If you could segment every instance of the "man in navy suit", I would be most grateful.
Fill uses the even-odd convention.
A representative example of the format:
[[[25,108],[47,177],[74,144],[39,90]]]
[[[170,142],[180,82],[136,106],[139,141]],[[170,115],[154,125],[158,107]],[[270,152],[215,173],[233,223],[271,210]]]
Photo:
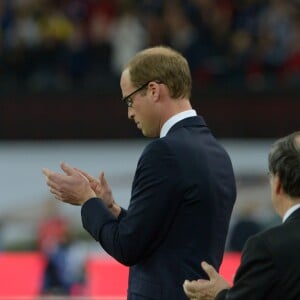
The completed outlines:
[[[269,165],[271,192],[273,205],[276,211],[282,218],[283,223],[266,231],[260,233],[250,238],[246,244],[242,253],[242,257],[241,264],[236,274],[233,287],[230,288],[228,284],[216,271],[213,267],[205,262],[202,263],[202,267],[209,276],[209,280],[187,281],[184,284],[184,289],[188,297],[193,300],[210,300],[215,299],[220,300],[224,299],[229,300],[283,300],[296,300],[300,299],[300,262],[299,258],[300,248],[300,130],[283,138],[278,140],[273,146],[269,155]]]
[[[81,211],[83,226],[102,246],[109,254],[124,265],[130,266],[128,289],[128,299],[156,299],[175,300],[186,299],[182,286],[185,278],[192,279],[205,276],[199,265],[199,260],[208,260],[217,270],[221,264],[229,222],[236,196],[235,180],[230,159],[223,147],[218,143],[201,117],[191,107],[190,99],[192,81],[188,64],[185,58],[177,52],[167,47],[153,47],[140,52],[125,66],[120,82],[123,95],[123,102],[128,106],[128,116],[147,137],[159,137],[147,145],[139,159],[132,187],[132,193],[128,209],[121,208],[113,198],[111,189],[102,172],[97,179],[78,169],[70,167],[64,163],[60,166],[65,174],[54,173],[48,169],[43,169],[50,190],[58,199],[71,204],[82,205]]]

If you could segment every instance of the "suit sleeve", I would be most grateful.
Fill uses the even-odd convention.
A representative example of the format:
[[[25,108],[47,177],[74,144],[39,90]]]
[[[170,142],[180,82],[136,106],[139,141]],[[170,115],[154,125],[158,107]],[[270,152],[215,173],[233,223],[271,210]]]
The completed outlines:
[[[275,284],[276,286],[276,277],[274,263],[270,252],[263,238],[255,236],[249,239],[245,246],[242,256],[240,267],[238,269],[235,277],[233,286],[231,289],[222,291],[217,295],[216,300],[245,300],[243,299],[252,300],[258,300],[267,299],[270,292]]]
[[[178,204],[176,201],[176,190],[179,185],[179,174],[178,165],[175,158],[160,138],[150,144],[145,150],[140,159],[137,168],[132,188],[132,193],[130,203],[127,211],[122,211],[122,216],[117,219],[111,215],[99,199],[92,199],[86,202],[82,208],[82,220],[84,228],[102,245],[106,252],[125,265],[133,265],[152,253],[164,239],[175,215]]]

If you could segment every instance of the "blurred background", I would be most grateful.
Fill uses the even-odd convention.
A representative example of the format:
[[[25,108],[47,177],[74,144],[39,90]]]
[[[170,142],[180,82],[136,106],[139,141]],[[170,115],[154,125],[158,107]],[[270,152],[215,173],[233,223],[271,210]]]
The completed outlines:
[[[43,166],[58,171],[60,160],[79,167],[96,176],[104,170],[118,202],[127,208],[130,197],[131,184],[139,155],[148,142],[127,118],[127,109],[121,101],[119,79],[122,66],[138,51],[148,46],[168,45],[180,51],[187,59],[191,68],[193,80],[192,104],[227,150],[232,158],[238,187],[238,196],[228,236],[227,251],[240,251],[249,236],[280,221],[271,206],[267,176],[267,154],[273,141],[300,128],[300,0],[72,0],[71,0],[0,0],[0,159],[1,181],[0,218],[0,248],[2,254],[31,252],[40,253],[44,263],[34,291],[41,294],[83,294],[82,288],[86,283],[86,258],[90,255],[104,255],[102,250],[81,227],[80,208],[61,204],[49,194],[41,170]]]

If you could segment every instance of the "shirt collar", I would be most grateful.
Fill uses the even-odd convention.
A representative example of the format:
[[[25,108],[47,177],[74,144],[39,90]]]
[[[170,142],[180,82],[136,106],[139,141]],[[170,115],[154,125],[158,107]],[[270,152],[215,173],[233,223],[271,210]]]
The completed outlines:
[[[161,129],[160,134],[160,136],[161,138],[166,136],[171,127],[180,121],[186,118],[191,117],[197,116],[197,114],[195,110],[191,109],[191,110],[184,111],[177,114],[173,116],[165,122]]]
[[[291,214],[299,208],[300,208],[300,204],[297,204],[293,206],[288,209],[284,215],[282,220],[283,224]]]

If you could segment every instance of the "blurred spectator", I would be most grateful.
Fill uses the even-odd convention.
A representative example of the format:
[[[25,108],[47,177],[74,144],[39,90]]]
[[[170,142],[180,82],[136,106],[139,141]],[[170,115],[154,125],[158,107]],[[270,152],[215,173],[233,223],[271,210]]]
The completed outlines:
[[[294,20],[294,23],[293,30],[291,33],[291,38],[289,46],[286,60],[283,66],[282,72],[283,78],[283,83],[288,85],[299,86],[300,80],[300,14],[299,12],[297,16]]]
[[[243,248],[245,243],[249,237],[261,231],[264,228],[255,215],[257,214],[257,208],[255,204],[250,203],[244,207],[235,221],[230,231],[227,247],[227,251],[234,251],[241,252]]]
[[[141,0],[1,0],[0,6],[0,92],[19,90],[32,91],[69,91],[74,89],[91,90],[113,90],[121,68],[126,61],[142,48],[162,44],[171,46],[183,53],[188,59],[194,80],[198,86],[232,86],[255,89],[262,89],[282,84],[297,87],[299,68],[297,44],[299,27],[299,2],[295,0],[242,0],[174,0]]]
[[[70,295],[72,291],[72,287],[78,282],[78,275],[75,266],[79,265],[73,261],[72,250],[73,241],[69,226],[68,220],[60,215],[57,207],[52,200],[46,203],[45,210],[45,215],[40,222],[38,230],[38,244],[40,251],[45,255],[46,263],[42,285],[41,290],[41,295]]]
[[[278,83],[279,74],[283,65],[287,58],[291,44],[294,23],[293,25],[294,9],[296,8],[293,6],[291,1],[279,0],[270,0],[269,5],[264,8],[259,16],[258,24],[259,26],[259,30],[257,34],[258,42],[259,57],[265,79],[271,83]]]
[[[88,15],[86,20],[87,32],[86,39],[87,37],[87,52],[88,66],[87,71],[84,76],[85,80],[84,81],[85,87],[88,89],[95,87],[100,90],[111,86],[112,76],[111,64],[112,46],[110,42],[110,35],[111,27],[116,17],[117,9],[116,0],[93,0],[89,1],[85,1],[88,5]]]
[[[167,44],[167,38],[166,25],[163,18],[163,11],[164,9],[162,1],[158,0],[141,0],[139,7],[141,24],[143,25],[144,29],[147,33],[148,38],[147,43],[148,47],[159,45]]]
[[[3,243],[3,235],[2,237],[3,233],[4,221],[0,216],[0,252],[3,251],[4,248]]]
[[[114,23],[112,24],[110,34],[110,42],[112,46],[112,58],[111,65],[113,73],[118,78],[123,70],[125,63],[139,51],[143,49],[147,44],[148,37],[146,32],[143,27],[138,17],[137,10],[137,6],[134,1],[130,0],[119,0],[119,14]]]
[[[182,53],[188,60],[193,77],[200,68],[201,72],[204,68],[204,74],[207,70],[206,65],[206,61],[209,60],[209,44],[207,38],[207,34],[204,22],[197,24],[204,27],[202,28],[197,28],[193,22],[193,18],[190,17],[190,10],[197,8],[191,3],[188,5],[181,1],[174,1],[166,0],[164,7],[164,17],[167,40],[168,45]],[[200,12],[193,13],[200,17]]]

